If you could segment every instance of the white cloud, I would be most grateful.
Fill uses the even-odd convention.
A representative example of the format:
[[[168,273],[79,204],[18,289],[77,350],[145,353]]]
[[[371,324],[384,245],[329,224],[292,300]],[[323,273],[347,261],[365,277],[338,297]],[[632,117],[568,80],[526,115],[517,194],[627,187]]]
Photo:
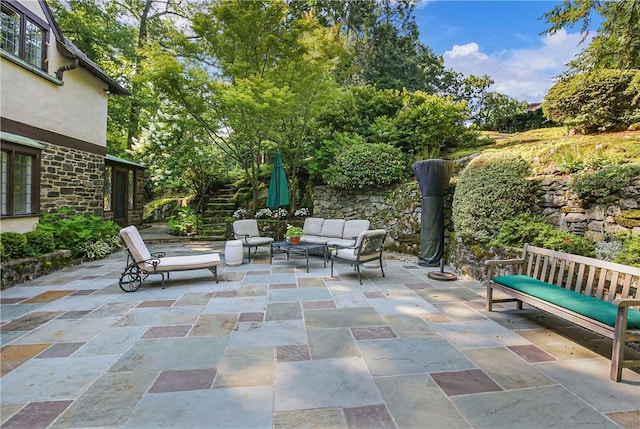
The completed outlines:
[[[544,97],[554,82],[554,77],[565,71],[565,64],[572,60],[582,49],[588,45],[589,39],[581,45],[582,33],[568,33],[563,29],[554,34],[540,39],[540,44],[537,48],[505,50],[490,54],[482,52],[481,48],[475,41],[464,45],[454,45],[451,50],[444,53],[445,66],[465,75],[489,75],[495,83],[490,90],[505,94],[522,101],[537,102],[543,101]]]

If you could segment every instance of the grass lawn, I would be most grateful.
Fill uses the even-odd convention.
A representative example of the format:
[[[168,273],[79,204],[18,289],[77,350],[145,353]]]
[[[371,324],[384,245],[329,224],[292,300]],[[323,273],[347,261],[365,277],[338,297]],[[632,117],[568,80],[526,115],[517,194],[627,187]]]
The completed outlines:
[[[520,133],[506,134],[495,132],[483,132],[483,134],[493,139],[496,143],[478,148],[449,151],[443,151],[442,158],[454,160],[479,152],[486,152],[505,151],[518,153],[525,159],[531,162],[533,170],[537,174],[553,173],[555,169],[566,172],[578,171],[585,167],[609,163],[625,163],[629,162],[640,163],[640,131],[626,131],[585,135],[569,135],[565,126],[552,128],[538,129]]]

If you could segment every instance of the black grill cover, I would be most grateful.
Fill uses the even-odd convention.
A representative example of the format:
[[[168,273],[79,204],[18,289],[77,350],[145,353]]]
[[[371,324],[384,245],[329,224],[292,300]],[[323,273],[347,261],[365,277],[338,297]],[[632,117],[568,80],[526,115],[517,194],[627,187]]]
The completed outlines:
[[[453,162],[440,159],[432,159],[415,162],[412,167],[413,171],[421,189],[422,199],[422,207],[421,230],[419,265],[426,266],[438,266],[444,254],[444,196],[448,187],[453,168]]]

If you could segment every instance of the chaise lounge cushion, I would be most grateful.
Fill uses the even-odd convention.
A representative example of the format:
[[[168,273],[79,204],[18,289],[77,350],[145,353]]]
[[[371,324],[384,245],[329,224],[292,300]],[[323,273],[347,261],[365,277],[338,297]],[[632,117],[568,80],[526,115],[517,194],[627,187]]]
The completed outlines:
[[[208,254],[192,255],[185,256],[165,257],[156,259],[160,262],[155,267],[151,261],[140,264],[142,269],[149,272],[164,272],[188,270],[201,269],[206,269],[220,264],[219,254],[213,253]]]
[[[522,292],[601,322],[612,327],[615,326],[615,322],[617,311],[617,306],[611,303],[567,289],[557,286],[523,275],[507,275],[493,277],[493,282]],[[640,311],[629,308],[627,323],[628,329],[640,329]]]

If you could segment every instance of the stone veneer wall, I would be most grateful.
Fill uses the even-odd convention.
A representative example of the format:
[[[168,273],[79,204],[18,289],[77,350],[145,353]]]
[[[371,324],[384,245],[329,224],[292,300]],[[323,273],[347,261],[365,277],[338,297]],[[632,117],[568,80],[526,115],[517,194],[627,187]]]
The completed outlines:
[[[41,167],[42,171],[41,182],[40,206],[42,212],[46,212],[63,207],[74,208],[78,214],[103,216],[103,190],[104,156],[51,144],[45,143],[46,147],[42,152]]]
[[[373,228],[385,228],[389,233],[386,248],[392,250],[414,255],[419,254],[421,207],[421,195],[417,182],[413,181],[408,183],[382,189],[360,190],[339,190],[320,185],[313,188],[314,216],[326,218],[339,218],[350,219],[361,218],[370,220]],[[637,217],[640,209],[640,176],[635,178],[631,184],[615,195],[599,199],[592,203],[585,202],[569,189],[569,177],[554,177],[533,178],[536,182],[538,201],[534,211],[545,215],[552,224],[579,235],[585,235],[592,239],[602,238],[606,233],[629,231],[635,234],[640,234],[640,221]],[[504,256],[496,254],[495,249],[487,249],[482,246],[463,246],[458,243],[450,243],[448,261],[464,274],[477,278],[482,278],[484,260]],[[451,204],[455,188],[451,185],[445,198],[445,236],[452,229],[451,212]]]
[[[313,190],[313,215],[317,217],[330,218],[357,219],[368,219],[371,223],[371,228],[382,228],[388,231],[386,249],[414,255],[418,255],[419,251],[421,220],[422,213],[420,188],[416,180],[408,183],[384,188],[361,190],[341,190],[324,186],[316,186]],[[449,223],[452,192],[445,200],[445,227]]]

